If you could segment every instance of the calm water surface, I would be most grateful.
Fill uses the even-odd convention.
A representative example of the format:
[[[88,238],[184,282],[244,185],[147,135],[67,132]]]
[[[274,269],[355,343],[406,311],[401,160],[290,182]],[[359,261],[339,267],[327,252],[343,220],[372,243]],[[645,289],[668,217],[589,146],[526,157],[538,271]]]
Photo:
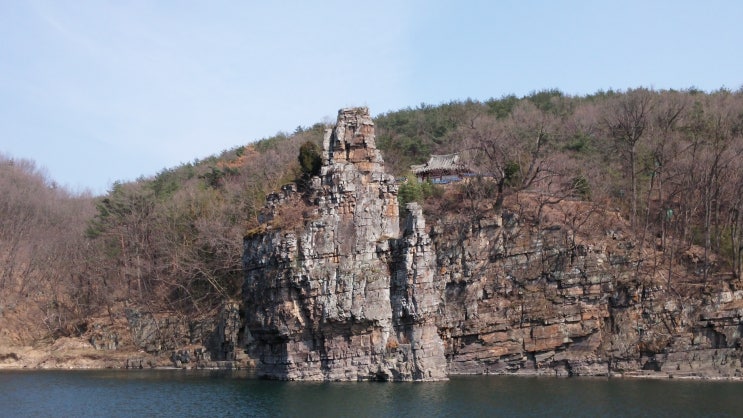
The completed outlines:
[[[621,379],[496,377],[492,376],[456,377],[447,382],[425,383],[308,383],[257,380],[242,372],[188,371],[174,370],[160,371],[0,371],[0,417],[138,417],[147,416],[210,417],[278,417],[500,417],[534,416],[599,417],[660,417],[743,416],[743,383],[658,380],[625,380]]]

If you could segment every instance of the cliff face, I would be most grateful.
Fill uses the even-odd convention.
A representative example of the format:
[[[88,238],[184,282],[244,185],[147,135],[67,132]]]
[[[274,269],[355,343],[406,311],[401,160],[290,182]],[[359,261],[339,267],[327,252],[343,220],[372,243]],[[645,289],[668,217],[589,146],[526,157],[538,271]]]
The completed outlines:
[[[403,230],[399,231],[397,189],[394,179],[384,172],[382,157],[375,146],[373,125],[366,109],[341,109],[336,127],[325,134],[321,175],[313,179],[304,194],[290,186],[270,197],[263,217],[265,229],[244,239],[244,326],[240,342],[263,376],[282,379],[329,380],[437,380],[452,374],[506,373],[564,375],[642,375],[724,377],[741,377],[743,319],[743,292],[731,277],[696,283],[677,261],[669,265],[659,252],[621,232],[630,230],[618,214],[587,207],[581,202],[563,202],[554,207],[540,203],[537,196],[522,195],[506,205],[503,214],[482,214],[477,219],[441,218],[425,223],[420,206],[410,203]]]
[[[292,188],[285,188],[280,195],[272,196],[265,217],[269,231],[246,238],[244,257],[246,280],[244,285],[247,353],[257,361],[259,374],[274,378],[317,380],[437,380],[446,377],[443,344],[437,333],[435,316],[439,298],[433,286],[433,257],[419,209],[414,211],[404,235],[400,237],[397,192],[394,178],[384,172],[382,156],[375,146],[373,125],[367,109],[341,109],[336,127],[328,131],[324,138],[321,175],[313,179],[306,194],[302,196]],[[291,210],[305,205],[307,221],[290,228],[271,230],[271,223],[282,219],[282,225],[298,215]]]
[[[601,219],[604,225],[588,225],[594,237],[597,230],[610,232],[604,240],[575,240],[575,232],[561,222],[535,227],[513,215],[503,223],[481,221],[462,231],[440,225],[434,227],[433,240],[437,256],[437,282],[445,283],[441,313],[436,322],[445,342],[449,374],[469,374],[620,375],[728,378],[741,376],[743,317],[743,294],[733,279],[709,283],[667,282],[667,266],[655,266],[651,250],[638,253],[635,240],[623,237],[608,227],[622,227],[623,221],[616,215],[598,213],[591,216]]]

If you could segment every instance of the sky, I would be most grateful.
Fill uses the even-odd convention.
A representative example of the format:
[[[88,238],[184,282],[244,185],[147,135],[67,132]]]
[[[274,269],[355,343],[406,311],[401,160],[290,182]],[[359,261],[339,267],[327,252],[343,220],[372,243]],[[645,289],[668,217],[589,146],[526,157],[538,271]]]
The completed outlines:
[[[586,95],[601,90],[646,87],[656,89],[736,90],[743,87],[743,1],[639,0],[615,1],[398,0],[352,1],[39,0],[0,0],[0,152],[7,157],[34,160],[55,182],[75,192],[105,193],[115,181],[128,181],[283,132],[334,120],[340,107],[368,106],[374,115],[408,107],[469,99],[484,100],[555,88],[571,95]]]

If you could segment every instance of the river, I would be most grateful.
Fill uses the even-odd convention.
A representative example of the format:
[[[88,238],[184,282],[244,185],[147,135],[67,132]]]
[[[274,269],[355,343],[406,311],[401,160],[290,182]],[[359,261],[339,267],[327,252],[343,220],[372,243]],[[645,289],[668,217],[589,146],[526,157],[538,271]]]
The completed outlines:
[[[195,417],[510,417],[528,416],[564,417],[660,417],[743,416],[743,382],[611,379],[603,378],[552,378],[485,376],[455,377],[446,382],[420,383],[329,383],[260,381],[244,372],[160,370],[124,371],[0,371],[0,417],[131,417],[162,416]]]

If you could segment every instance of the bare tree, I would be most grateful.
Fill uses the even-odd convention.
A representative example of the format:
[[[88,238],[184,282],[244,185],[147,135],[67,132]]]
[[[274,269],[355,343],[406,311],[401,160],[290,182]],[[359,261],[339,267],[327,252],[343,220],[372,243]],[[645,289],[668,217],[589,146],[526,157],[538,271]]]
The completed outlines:
[[[468,161],[488,181],[476,183],[486,185],[483,189],[488,191],[480,197],[493,198],[495,212],[501,213],[506,193],[525,190],[542,181],[551,174],[548,169],[548,159],[545,152],[550,136],[556,132],[556,118],[541,111],[529,102],[525,102],[515,109],[508,119],[497,119],[493,117],[482,117],[475,119],[469,127],[465,128],[466,148],[469,152]],[[494,187],[486,186],[494,183]]]
[[[621,153],[628,157],[628,171],[630,179],[632,193],[631,204],[631,222],[633,227],[637,226],[637,199],[638,195],[637,186],[637,145],[642,138],[648,124],[648,116],[652,106],[652,97],[649,91],[642,89],[628,91],[617,99],[607,110],[605,122],[611,136],[617,143]]]

